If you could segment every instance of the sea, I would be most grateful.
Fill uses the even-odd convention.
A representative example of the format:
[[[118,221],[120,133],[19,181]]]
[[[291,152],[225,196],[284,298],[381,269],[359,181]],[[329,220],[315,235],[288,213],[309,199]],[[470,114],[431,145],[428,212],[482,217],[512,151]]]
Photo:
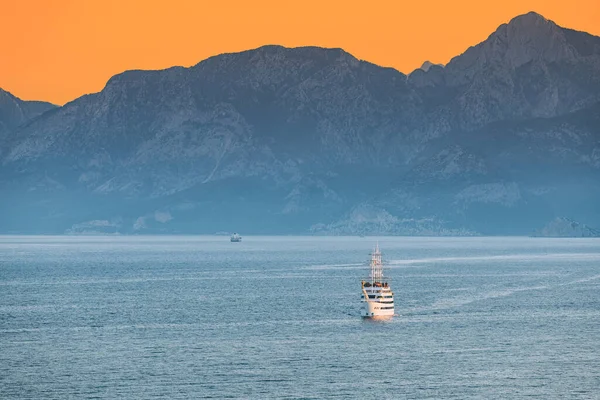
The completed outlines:
[[[228,236],[0,236],[0,399],[187,399],[191,398],[292,399],[502,399],[525,398],[554,399],[600,399],[600,240],[509,237],[442,238],[406,237],[344,237],[244,236],[242,243],[231,243]],[[394,290],[397,316],[389,321],[361,320],[360,280],[368,275],[368,256],[378,241],[384,257],[384,271]]]

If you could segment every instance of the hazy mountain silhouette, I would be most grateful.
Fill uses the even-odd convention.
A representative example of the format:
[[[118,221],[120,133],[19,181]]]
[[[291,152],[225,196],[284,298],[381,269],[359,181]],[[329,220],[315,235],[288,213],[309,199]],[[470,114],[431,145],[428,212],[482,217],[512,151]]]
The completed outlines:
[[[544,237],[600,237],[600,231],[599,231],[588,226],[563,217],[558,217],[551,221],[541,229],[535,232],[533,236]]]
[[[410,76],[357,59],[340,49],[267,47],[212,57],[190,68],[176,67],[160,71],[128,71],[112,77],[100,93],[87,95],[29,122],[2,139],[0,186],[7,195],[0,202],[0,230],[54,232],[213,232],[217,231],[420,234],[529,233],[557,216],[567,215],[591,225],[600,225],[600,187],[600,38],[560,27],[532,12],[501,26],[485,41],[454,58],[448,65],[415,70]]]
[[[14,131],[18,127],[23,124],[49,110],[56,107],[56,106],[50,103],[38,101],[23,101],[10,93],[0,88],[0,137],[4,134]]]
[[[425,61],[421,66],[419,69],[425,71],[423,72],[427,72],[431,67],[435,66],[443,68],[445,66],[442,64],[436,64],[432,63],[429,61]]]

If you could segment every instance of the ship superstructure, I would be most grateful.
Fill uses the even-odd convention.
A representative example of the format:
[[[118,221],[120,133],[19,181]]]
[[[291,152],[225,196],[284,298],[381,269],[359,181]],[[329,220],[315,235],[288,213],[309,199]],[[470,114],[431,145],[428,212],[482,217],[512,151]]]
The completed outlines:
[[[371,254],[370,267],[370,274],[368,280],[362,280],[361,285],[362,292],[361,301],[365,304],[362,313],[362,317],[376,319],[386,319],[394,316],[394,302],[393,293],[388,283],[388,279],[384,278],[382,258],[378,243],[375,249]]]

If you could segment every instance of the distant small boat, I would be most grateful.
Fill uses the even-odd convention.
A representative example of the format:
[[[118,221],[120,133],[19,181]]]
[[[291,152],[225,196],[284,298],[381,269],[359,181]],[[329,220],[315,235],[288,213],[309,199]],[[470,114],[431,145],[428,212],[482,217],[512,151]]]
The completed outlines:
[[[240,242],[242,241],[242,237],[237,233],[233,233],[231,236],[230,241],[233,242]]]

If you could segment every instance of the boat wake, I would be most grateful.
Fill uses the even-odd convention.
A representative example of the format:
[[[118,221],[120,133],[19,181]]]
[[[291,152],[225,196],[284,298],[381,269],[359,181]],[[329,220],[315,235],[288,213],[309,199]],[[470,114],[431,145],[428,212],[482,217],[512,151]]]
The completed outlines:
[[[487,256],[473,256],[451,257],[439,257],[412,259],[388,260],[388,268],[396,268],[399,266],[427,263],[448,262],[448,263],[457,262],[499,261],[527,261],[550,260],[586,261],[600,260],[600,253],[559,253],[537,254],[524,254],[493,255]]]

